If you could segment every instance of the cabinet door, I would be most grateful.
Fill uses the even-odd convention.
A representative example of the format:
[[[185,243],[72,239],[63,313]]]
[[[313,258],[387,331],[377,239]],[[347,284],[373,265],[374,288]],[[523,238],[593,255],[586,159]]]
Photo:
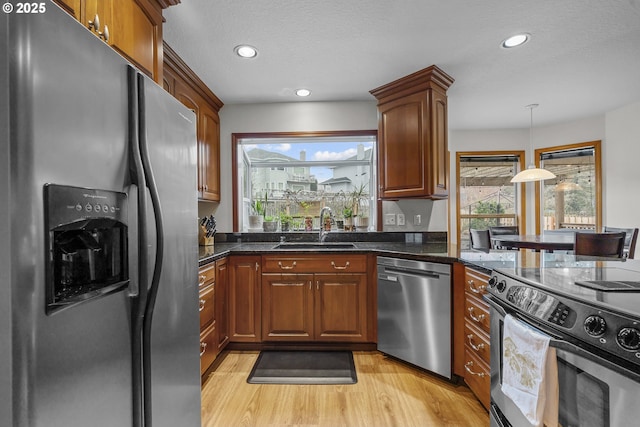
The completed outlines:
[[[314,274],[315,302],[314,317],[315,339],[321,341],[339,341],[362,342],[366,341],[367,333],[367,303],[366,274]]]
[[[205,105],[200,109],[200,116],[201,136],[199,139],[198,159],[199,169],[199,186],[202,200],[220,201],[220,124],[218,114],[212,109]]]
[[[313,338],[313,324],[314,320],[313,309],[314,305],[313,274],[262,274],[262,311],[263,315],[262,332],[263,341],[290,341],[309,340]]]
[[[404,197],[420,197],[427,194],[425,162],[427,155],[425,142],[428,137],[428,129],[424,128],[427,116],[426,95],[422,92],[387,103],[380,106],[379,176],[381,188],[381,197],[385,198]]]
[[[216,286],[215,309],[214,318],[215,316],[217,331],[218,347],[218,351],[221,351],[227,344],[229,340],[229,326],[228,293],[229,279],[227,257],[216,261]]]
[[[162,66],[161,50],[162,46],[162,12],[158,5],[148,0],[117,0],[117,7],[113,9],[113,17],[109,25],[110,43],[114,49],[124,56],[157,82],[161,82]]]
[[[79,21],[81,20],[80,8],[81,10],[81,0],[54,0],[54,2],[58,4],[64,10],[72,16]]]
[[[237,342],[261,342],[261,319],[260,274],[260,256],[232,256],[229,260],[229,317],[230,341]]]
[[[431,193],[434,198],[444,198],[448,197],[449,191],[449,173],[448,141],[447,97],[445,92],[434,89],[429,91],[430,134],[429,142],[430,146],[429,160],[428,163],[430,167],[429,173],[430,189]]]

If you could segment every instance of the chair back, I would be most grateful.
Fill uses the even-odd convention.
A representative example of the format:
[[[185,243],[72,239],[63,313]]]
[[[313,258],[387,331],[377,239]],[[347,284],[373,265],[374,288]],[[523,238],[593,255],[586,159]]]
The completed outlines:
[[[469,229],[470,234],[471,248],[488,252],[491,248],[490,233],[488,229],[483,230]]]
[[[490,237],[504,235],[518,235],[519,233],[518,226],[489,226]],[[501,246],[493,245],[497,249],[513,249],[513,247],[502,245]]]
[[[518,226],[493,226],[489,227],[489,229],[491,237],[492,236],[503,235],[518,235],[519,231]]]
[[[613,257],[622,258],[624,245],[625,232],[615,233],[587,233],[575,232],[575,238],[574,251],[575,255],[597,256],[604,257]]]
[[[626,232],[624,247],[624,256],[630,259],[634,258],[635,251],[638,234],[638,228],[621,228],[609,227],[605,226],[603,229],[604,232]]]

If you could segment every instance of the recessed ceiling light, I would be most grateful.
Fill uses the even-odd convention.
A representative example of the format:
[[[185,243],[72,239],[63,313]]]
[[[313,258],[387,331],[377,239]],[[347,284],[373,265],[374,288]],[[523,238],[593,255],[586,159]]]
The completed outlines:
[[[524,33],[520,34],[518,34],[510,37],[504,40],[501,45],[504,48],[511,48],[519,46],[527,42],[530,38],[530,34]]]
[[[296,95],[302,97],[306,97],[310,95],[311,93],[311,91],[307,89],[297,89],[295,92]]]
[[[239,56],[245,58],[252,58],[256,57],[258,53],[256,48],[253,47],[248,45],[239,45],[234,48],[235,53]]]

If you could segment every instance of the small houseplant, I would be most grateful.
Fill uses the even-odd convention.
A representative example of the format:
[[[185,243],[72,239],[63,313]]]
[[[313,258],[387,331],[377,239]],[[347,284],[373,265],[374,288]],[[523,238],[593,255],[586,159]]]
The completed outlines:
[[[252,213],[249,217],[249,229],[262,229],[263,227],[264,218],[266,206],[266,199],[267,195],[265,192],[265,199],[264,204],[261,199],[254,199],[251,204]]]
[[[288,214],[285,212],[281,212],[279,217],[281,226],[281,231],[285,232],[290,230],[291,225],[293,220],[292,216]]]

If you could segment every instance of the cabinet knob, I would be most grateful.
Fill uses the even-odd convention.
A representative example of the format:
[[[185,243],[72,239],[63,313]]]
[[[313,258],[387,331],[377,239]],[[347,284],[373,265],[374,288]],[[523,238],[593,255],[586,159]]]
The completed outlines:
[[[480,294],[486,289],[486,285],[482,285],[478,287],[475,286],[475,284],[474,280],[470,279],[472,280],[468,280],[468,284],[470,289],[473,293]]]
[[[480,351],[484,349],[485,345],[484,343],[481,343],[477,345],[476,346],[473,342],[474,335],[472,334],[468,334],[470,335],[467,335],[469,345],[471,346],[473,350],[478,351]]]
[[[279,261],[278,264],[279,268],[283,270],[290,270],[296,267],[296,261],[293,261],[291,265],[287,266],[283,265],[282,262]]]
[[[483,372],[475,372],[471,370],[471,367],[475,365],[474,364],[473,361],[468,361],[464,366],[465,370],[472,375],[479,376],[480,378],[484,378],[487,374]]]
[[[102,32],[98,32],[99,37],[103,39],[106,42],[110,41],[109,40],[109,30],[107,25],[104,26],[104,31]]]
[[[93,30],[99,33],[100,29],[100,22],[98,14],[97,14],[93,17],[95,18],[91,21],[88,21],[88,28],[91,30]]]
[[[336,270],[345,270],[349,267],[350,263],[351,262],[347,261],[346,262],[344,266],[338,266],[333,262],[335,261],[331,261],[331,266]]]
[[[474,307],[469,307],[468,310],[469,315],[471,318],[472,319],[477,322],[480,323],[485,319],[485,314],[483,314],[483,313],[477,316],[474,315]]]

